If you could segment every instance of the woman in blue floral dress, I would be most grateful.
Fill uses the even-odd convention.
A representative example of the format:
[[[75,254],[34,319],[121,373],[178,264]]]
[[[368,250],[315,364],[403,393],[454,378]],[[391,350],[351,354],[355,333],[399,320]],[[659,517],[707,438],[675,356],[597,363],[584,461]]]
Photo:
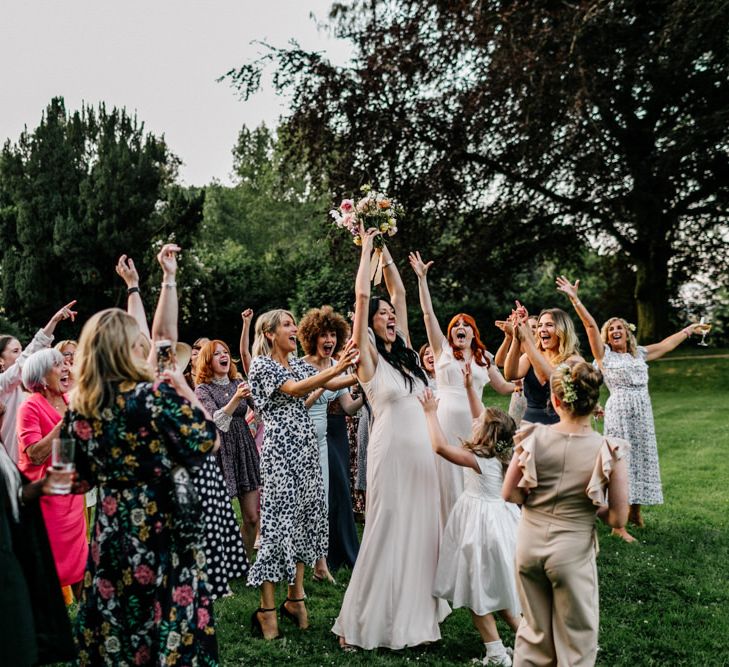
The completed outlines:
[[[76,442],[76,466],[80,487],[96,485],[100,492],[82,599],[78,613],[76,631],[80,665],[218,665],[217,648],[210,591],[208,587],[202,530],[182,532],[171,473],[174,467],[198,468],[215,447],[215,425],[209,421],[181,375],[168,378],[175,388],[165,383],[153,384],[148,370],[138,358],[140,331],[134,319],[117,308],[96,313],[84,327],[77,352],[77,379],[64,429]]]

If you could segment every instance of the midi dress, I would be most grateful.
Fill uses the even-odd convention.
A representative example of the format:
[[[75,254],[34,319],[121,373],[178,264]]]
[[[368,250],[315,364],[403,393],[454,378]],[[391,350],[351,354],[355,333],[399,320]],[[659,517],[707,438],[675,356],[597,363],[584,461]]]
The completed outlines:
[[[171,471],[180,465],[189,471],[199,468],[212,450],[216,436],[214,424],[166,383],[141,382],[124,391],[118,390],[111,405],[102,410],[100,418],[89,419],[69,409],[61,432],[76,441],[75,458],[78,479],[98,486],[99,497],[83,592],[75,622],[79,667],[103,665],[155,665],[212,667],[219,665],[211,591],[208,584],[202,525],[194,536],[182,532]]]
[[[229,580],[246,577],[249,566],[245,547],[230,499],[238,494],[239,490],[261,483],[258,465],[258,452],[245,420],[248,404],[242,400],[232,418],[222,413],[221,408],[229,402],[236,391],[239,381],[231,381],[226,378],[227,382],[204,384],[198,385],[195,390],[196,395],[212,416],[220,436],[221,446],[215,457],[207,457],[201,469],[194,474],[194,481],[202,502],[206,536],[205,549],[208,565],[208,577],[214,600],[231,594]],[[223,472],[227,469],[230,483],[226,484]]]
[[[312,567],[316,561],[326,555],[328,546],[328,518],[319,456],[317,435],[303,398],[291,396],[279,389],[287,380],[300,381],[316,374],[316,369],[304,361],[294,357],[289,358],[289,369],[267,356],[258,356],[253,359],[249,372],[249,378],[255,403],[263,418],[265,433],[260,462],[262,481],[260,532],[260,545],[257,558],[248,575],[248,586],[260,586],[264,581],[273,582],[284,580],[291,584],[295,581],[296,565],[299,561]]]
[[[417,397],[424,390],[424,383],[414,378],[412,389],[400,373],[380,355],[373,377],[362,385],[374,415],[368,444],[366,521],[360,549],[340,612],[331,630],[349,644],[366,649],[381,647],[397,649],[440,640],[439,624],[449,612],[448,604],[432,595],[438,556],[440,531],[437,475],[424,413]]]
[[[647,351],[645,347],[638,347],[637,355],[612,352],[607,345],[601,365],[604,381],[611,393],[605,405],[604,426],[604,435],[626,439],[631,445],[627,458],[629,481],[629,503],[641,505],[663,504],[663,498],[654,421],[650,396],[648,390],[648,376]]]
[[[523,616],[516,635],[513,665],[517,667],[536,665],[566,665],[581,667],[595,665],[599,623],[599,604],[595,523],[597,508],[607,503],[607,490],[613,468],[629,447],[627,442],[592,432],[585,434],[562,434],[546,425],[532,424],[517,433],[515,452],[523,476],[518,486],[529,491],[523,506],[518,530],[516,558],[517,585]]]
[[[441,353],[435,364],[435,368],[438,391],[438,418],[449,445],[460,446],[462,442],[471,436],[473,419],[464,382],[463,372],[466,366],[465,361],[456,359],[451,345],[444,336],[441,342]],[[436,466],[440,496],[440,525],[444,527],[456,502],[463,491],[464,485],[462,468],[436,455]],[[481,397],[485,385],[489,383],[488,367],[479,365],[475,362],[471,364],[472,386],[477,396]]]

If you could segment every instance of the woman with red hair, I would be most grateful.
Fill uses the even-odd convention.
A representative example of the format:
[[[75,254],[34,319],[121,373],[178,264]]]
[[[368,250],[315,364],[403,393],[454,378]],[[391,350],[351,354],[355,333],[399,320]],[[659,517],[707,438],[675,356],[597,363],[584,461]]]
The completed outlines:
[[[452,318],[444,335],[434,312],[427,282],[427,273],[433,262],[424,263],[418,252],[409,254],[410,263],[418,278],[420,301],[429,343],[435,359],[435,371],[438,390],[438,418],[449,444],[457,446],[470,437],[472,429],[472,418],[463,378],[463,374],[467,366],[471,367],[472,384],[477,396],[481,396],[485,385],[489,383],[499,394],[511,394],[514,390],[514,385],[504,379],[482,341],[475,320],[469,314],[459,313]],[[438,456],[436,462],[439,482],[441,526],[445,526],[449,513],[463,490],[463,472],[461,468]]]

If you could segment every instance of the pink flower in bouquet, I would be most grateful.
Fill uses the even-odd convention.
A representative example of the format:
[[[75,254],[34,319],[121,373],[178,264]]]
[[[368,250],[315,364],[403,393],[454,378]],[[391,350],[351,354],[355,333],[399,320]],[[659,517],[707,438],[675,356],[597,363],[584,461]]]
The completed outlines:
[[[354,209],[354,203],[352,199],[344,199],[341,203],[339,208],[343,214],[351,213]]]

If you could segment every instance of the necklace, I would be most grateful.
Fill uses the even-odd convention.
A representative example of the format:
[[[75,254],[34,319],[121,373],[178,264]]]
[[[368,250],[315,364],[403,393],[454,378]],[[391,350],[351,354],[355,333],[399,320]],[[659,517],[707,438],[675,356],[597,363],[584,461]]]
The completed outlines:
[[[226,386],[230,384],[230,380],[228,376],[226,376],[222,378],[212,378],[211,382],[216,385],[221,386]]]

